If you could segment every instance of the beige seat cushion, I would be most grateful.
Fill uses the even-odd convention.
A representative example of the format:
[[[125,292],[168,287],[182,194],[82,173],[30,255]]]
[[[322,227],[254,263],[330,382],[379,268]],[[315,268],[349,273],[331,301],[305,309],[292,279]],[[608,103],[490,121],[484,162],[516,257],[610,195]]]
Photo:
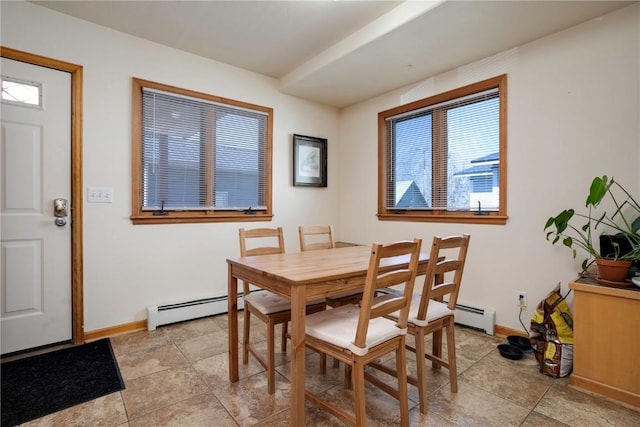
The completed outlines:
[[[262,313],[267,314],[271,314],[290,310],[291,308],[290,300],[268,291],[262,290],[258,291],[252,292],[249,295],[245,296],[245,301],[250,303],[251,305]]]
[[[369,348],[373,347],[394,337],[406,334],[407,330],[398,328],[395,322],[389,319],[383,318],[370,319],[365,348],[356,347],[352,342],[355,338],[360,311],[360,307],[351,304],[347,304],[330,310],[320,312],[307,316],[306,321],[306,334],[339,347],[347,349],[360,356],[367,354]]]
[[[249,302],[252,306],[264,314],[271,314],[291,310],[291,305],[289,299],[278,295],[269,291],[262,290],[252,292],[247,296],[245,296],[245,301]],[[324,300],[316,300],[314,301],[307,302],[306,306],[322,304]]]
[[[432,300],[429,301],[429,305],[427,309],[427,315],[425,320],[418,320],[417,317],[421,298],[421,294],[413,294],[408,318],[408,322],[419,326],[425,326],[430,322],[450,315],[454,315],[454,311],[449,309],[446,303]],[[399,312],[395,312],[389,315],[389,316],[395,319],[399,317]],[[376,301],[380,299],[389,298],[391,295],[384,295],[377,298]]]

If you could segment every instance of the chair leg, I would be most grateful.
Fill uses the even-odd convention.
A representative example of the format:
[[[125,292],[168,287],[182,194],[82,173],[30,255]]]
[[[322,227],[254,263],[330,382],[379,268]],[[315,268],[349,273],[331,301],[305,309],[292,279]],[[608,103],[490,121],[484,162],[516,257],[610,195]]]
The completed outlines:
[[[243,364],[248,364],[248,355],[249,351],[248,351],[250,331],[250,314],[249,310],[245,307],[244,311],[243,332]]]
[[[448,361],[448,365],[450,380],[450,388],[453,393],[457,392],[457,367],[456,360],[455,337],[455,327],[453,322],[450,322],[446,328],[447,338]]]
[[[287,342],[288,326],[288,322],[284,322],[282,325],[282,332],[281,351],[286,354],[287,348]]]
[[[333,368],[338,368],[339,366],[339,359],[335,358],[333,360]]]
[[[396,368],[398,384],[398,398],[400,410],[401,422],[401,426],[409,426],[408,402],[407,378],[405,344],[405,337],[402,335],[400,344],[396,350]]]
[[[425,414],[427,413],[427,384],[426,367],[425,344],[425,335],[421,329],[417,329],[415,335],[415,355],[417,371],[418,388],[419,398],[419,407],[420,413]]]
[[[269,319],[267,326],[268,327],[267,334],[267,364],[268,386],[268,394],[275,394],[275,329],[275,325],[272,319]]]
[[[319,355],[320,361],[320,373],[323,375],[327,374],[326,373],[326,354],[322,352],[321,351]]]
[[[353,384],[353,391],[355,407],[355,426],[366,426],[366,411],[364,373],[364,364],[357,362],[352,366]]]
[[[352,367],[351,365],[345,364],[344,371],[344,389],[348,390],[349,389],[353,388],[352,375]]]
[[[442,330],[437,330],[432,333],[432,354],[437,358],[442,358]],[[441,364],[436,361],[432,361],[432,369],[441,369]]]

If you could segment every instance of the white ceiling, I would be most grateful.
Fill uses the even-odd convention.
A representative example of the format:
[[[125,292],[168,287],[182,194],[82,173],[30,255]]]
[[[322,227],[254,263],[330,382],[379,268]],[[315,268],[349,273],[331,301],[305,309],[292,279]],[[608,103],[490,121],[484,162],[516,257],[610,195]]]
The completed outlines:
[[[344,107],[553,33],[597,17],[635,2],[629,1],[536,1],[523,0],[501,1],[418,0],[414,1],[306,1],[103,1],[49,1],[33,1],[45,7],[139,37],[279,79],[281,90],[286,93],[339,107]]]

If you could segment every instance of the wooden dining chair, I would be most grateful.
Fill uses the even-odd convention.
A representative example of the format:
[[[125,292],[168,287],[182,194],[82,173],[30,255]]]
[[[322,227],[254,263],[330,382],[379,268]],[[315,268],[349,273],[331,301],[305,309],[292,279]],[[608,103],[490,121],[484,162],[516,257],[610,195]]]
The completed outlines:
[[[458,236],[442,237],[435,236],[433,240],[422,291],[413,295],[408,320],[408,332],[415,337],[415,349],[408,347],[416,356],[417,377],[407,376],[408,382],[418,387],[420,413],[427,414],[427,393],[426,360],[430,360],[434,369],[445,367],[449,370],[450,388],[451,392],[457,392],[457,367],[456,362],[454,314],[466,260],[470,237],[469,233]],[[425,351],[425,337],[433,333],[431,354]],[[372,366],[394,376],[392,369],[379,363],[372,364]],[[442,334],[445,330],[447,343],[447,357],[442,356]],[[390,314],[390,319],[398,319],[400,312]]]
[[[324,226],[317,226],[299,226],[298,228],[300,247],[301,251],[324,249],[331,249],[335,248],[333,229],[332,225]],[[362,291],[356,290],[325,298],[325,302],[328,307],[335,307],[346,304],[359,304],[362,297]]]
[[[406,374],[405,337],[410,300],[413,290],[419,258],[421,240],[413,240],[384,244],[373,244],[367,274],[363,296],[360,306],[348,304],[307,316],[306,321],[306,343],[308,347],[336,358],[351,367],[355,408],[354,415],[307,389],[304,394],[308,400],[317,404],[348,424],[356,426],[366,426],[365,395],[365,365],[378,358],[395,351],[397,378],[397,390],[385,384],[381,389],[399,400],[401,426],[408,426],[408,398]],[[403,290],[379,303],[374,304],[376,290],[390,286],[402,286]],[[385,316],[396,311],[400,313],[397,320],[388,319]],[[404,257],[403,263],[399,265],[397,257]]]
[[[330,225],[326,226],[299,226],[298,228],[300,247],[301,251],[324,249],[333,249],[335,245],[333,230],[333,226]]]
[[[268,373],[268,393],[272,395],[275,391],[275,326],[282,323],[281,346],[281,351],[286,353],[288,331],[287,324],[291,318],[291,309],[290,300],[266,290],[251,290],[250,283],[243,281],[244,318],[243,337],[243,363],[247,365],[250,352]],[[276,254],[285,253],[283,232],[282,227],[277,228],[259,228],[248,230],[241,228],[239,232],[241,256]],[[267,352],[266,359],[250,344],[250,327],[251,313],[267,325]],[[307,313],[313,313],[324,309],[324,302],[315,302],[307,305]],[[249,247],[248,242],[251,238],[253,245]],[[325,366],[325,359],[320,362]]]

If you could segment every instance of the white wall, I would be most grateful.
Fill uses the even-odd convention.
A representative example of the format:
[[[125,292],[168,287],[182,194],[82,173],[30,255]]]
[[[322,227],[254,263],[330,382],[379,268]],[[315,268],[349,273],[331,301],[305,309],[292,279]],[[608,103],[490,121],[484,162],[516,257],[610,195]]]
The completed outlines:
[[[343,110],[340,123],[340,219],[341,239],[358,242],[384,241],[400,238],[420,237],[429,241],[434,234],[445,235],[467,232],[471,234],[470,250],[460,299],[468,303],[496,308],[498,325],[519,329],[516,291],[527,291],[529,304],[522,318],[527,327],[536,304],[560,281],[565,293],[569,282],[577,276],[579,263],[572,260],[570,252],[565,247],[554,247],[545,240],[544,225],[547,218],[568,207],[583,208],[591,179],[597,175],[612,175],[638,195],[639,185],[638,167],[640,134],[639,9],[637,4],[570,29],[383,95]],[[508,222],[504,226],[457,224],[377,222],[377,112],[504,73],[508,73]]]
[[[239,227],[284,226],[287,251],[298,251],[297,225],[310,223],[334,224],[337,236],[341,236],[337,218],[338,176],[338,133],[339,113],[336,109],[284,95],[278,91],[276,80],[113,31],[25,2],[1,2],[1,45],[84,66],[84,110],[83,194],[88,186],[113,187],[114,204],[91,204],[84,201],[84,286],[85,332],[146,319],[146,306],[226,294],[227,271],[225,259],[239,254],[237,231]],[[131,77],[140,78],[274,108],[273,167],[273,221],[267,222],[165,225],[133,225],[129,219],[131,194]],[[301,188],[291,186],[291,140],[294,133],[328,138],[328,188]]]
[[[275,80],[119,33],[26,2],[1,2],[1,45],[84,66],[84,187],[103,186],[114,188],[114,204],[84,204],[84,242],[85,332],[144,319],[148,305],[226,294],[226,258],[238,254],[237,231],[239,226],[280,225],[285,229],[287,250],[298,251],[296,226],[303,223],[334,223],[339,240],[367,243],[414,237],[429,239],[435,234],[471,233],[472,240],[461,300],[497,309],[497,324],[520,329],[515,301],[515,291],[527,291],[530,304],[522,318],[527,325],[536,303],[559,281],[564,289],[579,270],[564,247],[555,248],[545,241],[543,230],[545,219],[566,207],[582,207],[591,177],[603,174],[613,175],[638,194],[640,91],[640,24],[638,4],[557,34],[375,98],[341,111],[280,94]],[[274,108],[274,221],[267,223],[192,224],[133,226],[130,221],[130,84],[133,76]],[[384,222],[377,221],[377,112],[502,73],[508,73],[508,222],[506,226]],[[326,190],[291,187],[291,135],[295,132],[329,139],[329,186]]]

